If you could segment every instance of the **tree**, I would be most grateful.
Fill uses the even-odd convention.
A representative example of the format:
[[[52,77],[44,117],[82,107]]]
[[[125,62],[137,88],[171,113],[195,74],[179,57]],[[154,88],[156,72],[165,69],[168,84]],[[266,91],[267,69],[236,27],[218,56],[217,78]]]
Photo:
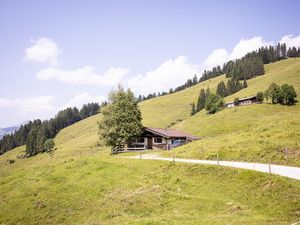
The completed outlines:
[[[238,97],[234,99],[234,105],[237,106],[239,105],[239,98]]]
[[[53,150],[55,145],[54,140],[50,138],[51,139],[47,139],[44,144],[44,147],[45,151],[51,153]]]
[[[192,103],[192,105],[191,116],[195,115],[196,114],[196,110],[195,103]]]
[[[274,82],[272,83],[271,83],[268,89],[268,92],[271,100],[273,104],[281,103],[282,101],[282,94],[280,86],[274,83]]]
[[[207,98],[206,100],[205,109],[209,112],[207,113],[213,114],[220,110],[224,107],[224,102],[221,96],[211,93]]]
[[[101,121],[98,123],[99,127],[100,133],[106,144],[111,146],[115,146],[126,143],[130,138],[140,135],[142,129],[141,116],[141,112],[139,108],[135,97],[133,93],[129,88],[126,92],[120,85],[116,91],[112,91],[109,95],[109,104],[102,108],[101,112],[103,116]]]
[[[247,88],[248,86],[246,79],[244,79],[242,88]]]
[[[265,90],[264,93],[264,98],[266,99],[267,103],[270,97],[270,95],[269,90]]]
[[[206,94],[204,89],[201,89],[200,92],[197,103],[196,110],[198,112],[205,108]]]
[[[227,92],[226,86],[224,82],[225,81],[221,81],[217,86],[217,91],[216,91],[218,95],[220,95],[222,97],[226,97],[228,95]]]
[[[196,85],[198,83],[198,79],[196,73],[193,78],[193,82],[192,80],[193,85]]]
[[[260,93],[259,91],[256,95],[256,98],[259,103],[262,103],[264,99],[264,93],[260,91]]]
[[[297,96],[296,92],[293,86],[286,84],[285,84],[281,86],[281,89],[283,101],[284,104],[291,105],[295,103],[296,102],[296,98]]]

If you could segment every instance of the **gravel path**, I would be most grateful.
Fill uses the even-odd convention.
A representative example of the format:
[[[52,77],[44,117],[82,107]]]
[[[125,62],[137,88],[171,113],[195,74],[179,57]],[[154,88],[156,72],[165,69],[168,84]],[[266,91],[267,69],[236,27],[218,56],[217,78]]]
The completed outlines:
[[[124,158],[141,159],[152,160],[156,160],[171,161],[187,163],[217,165],[238,168],[253,170],[261,172],[270,173],[295,179],[300,180],[300,168],[298,167],[284,166],[280,165],[268,164],[255,163],[247,162],[223,161],[203,160],[189,159],[171,158],[167,158],[161,157],[155,154],[145,154],[143,155],[137,156],[133,156],[121,157]]]

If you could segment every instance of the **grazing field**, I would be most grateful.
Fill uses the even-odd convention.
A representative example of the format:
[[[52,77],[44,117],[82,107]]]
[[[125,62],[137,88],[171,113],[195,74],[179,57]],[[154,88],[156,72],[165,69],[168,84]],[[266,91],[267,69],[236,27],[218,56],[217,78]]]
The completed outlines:
[[[42,154],[35,157],[17,160],[14,164],[1,166],[0,189],[1,202],[0,200],[0,224],[142,224],[277,224],[290,224],[299,220],[300,185],[298,181],[281,177],[249,171],[210,166],[136,160],[124,159],[107,156],[76,156],[60,158],[52,157],[47,154]]]

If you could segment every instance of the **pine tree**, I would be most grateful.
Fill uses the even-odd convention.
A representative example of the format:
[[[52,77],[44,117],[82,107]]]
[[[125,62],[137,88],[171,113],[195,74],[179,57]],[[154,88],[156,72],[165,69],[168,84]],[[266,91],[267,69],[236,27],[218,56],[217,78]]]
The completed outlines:
[[[247,82],[244,78],[243,84],[243,88],[247,88],[248,86]]]
[[[226,97],[228,95],[227,92],[226,86],[224,82],[225,81],[221,81],[217,86],[217,91],[216,91],[218,95],[220,95],[222,97]]]
[[[205,108],[206,94],[204,89],[201,89],[199,95],[197,103],[196,110],[198,112]]]
[[[195,115],[196,114],[196,110],[195,103],[192,103],[192,105],[191,116]]]

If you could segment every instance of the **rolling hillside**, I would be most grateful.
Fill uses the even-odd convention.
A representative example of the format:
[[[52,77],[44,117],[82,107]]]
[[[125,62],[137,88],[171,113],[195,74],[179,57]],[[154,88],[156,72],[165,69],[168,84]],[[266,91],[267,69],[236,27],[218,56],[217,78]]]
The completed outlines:
[[[300,213],[300,185],[299,181],[282,177],[250,171],[212,166],[182,164],[178,163],[133,160],[110,156],[109,148],[102,145],[98,135],[97,121],[101,120],[101,115],[95,115],[61,130],[55,139],[56,149],[52,156],[46,153],[25,159],[20,158],[25,149],[24,145],[0,156],[0,224],[173,224],[290,224],[298,221]],[[174,154],[178,157],[203,158],[215,158],[218,152],[220,159],[229,159],[270,162],[270,160],[283,164],[299,165],[300,123],[299,119],[300,105],[290,107],[270,104],[255,105],[226,109],[214,115],[208,115],[203,111],[190,118],[190,103],[196,101],[200,88],[208,86],[214,91],[219,81],[227,78],[220,76],[177,93],[146,101],[141,103],[144,126],[163,127],[178,119],[185,119],[174,126],[202,137],[203,139],[162,154]],[[293,84],[300,97],[300,58],[277,62],[266,66],[266,75],[248,81],[249,87],[235,94],[240,97],[256,94],[257,91],[263,90],[272,82]],[[284,157],[283,150],[287,146],[289,150],[288,160]],[[226,100],[231,100],[235,96],[229,96]]]

